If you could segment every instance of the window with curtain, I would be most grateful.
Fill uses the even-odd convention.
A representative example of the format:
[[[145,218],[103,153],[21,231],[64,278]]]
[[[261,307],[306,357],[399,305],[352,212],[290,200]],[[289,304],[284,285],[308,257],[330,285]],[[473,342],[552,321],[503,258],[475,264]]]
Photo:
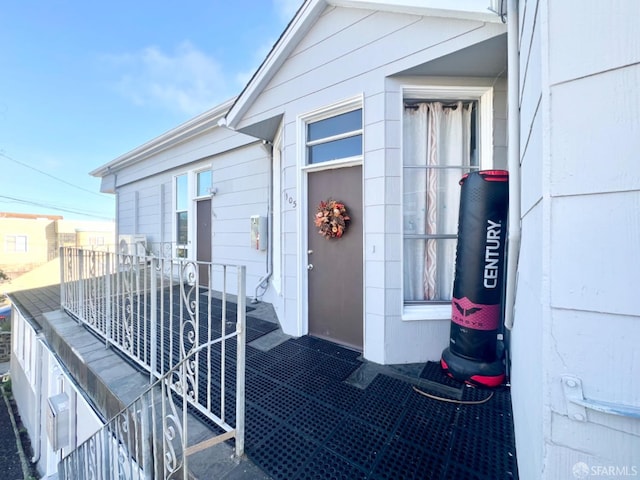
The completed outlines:
[[[439,303],[451,301],[454,274],[460,187],[458,182],[464,174],[479,168],[476,144],[476,101],[440,102],[436,101],[428,102],[405,103],[403,122],[403,279],[405,304]]]

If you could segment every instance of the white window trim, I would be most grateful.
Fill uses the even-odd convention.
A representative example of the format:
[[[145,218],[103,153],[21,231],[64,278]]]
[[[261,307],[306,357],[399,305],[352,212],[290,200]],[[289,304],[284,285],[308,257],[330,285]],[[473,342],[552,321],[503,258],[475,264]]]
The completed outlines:
[[[196,249],[197,217],[196,219],[197,211],[196,202],[204,199],[211,198],[212,193],[205,195],[197,196],[197,173],[213,169],[212,163],[208,163],[189,170],[184,171],[174,174],[172,178],[172,228],[171,243],[176,245],[171,248],[177,248],[177,223],[176,219],[177,207],[176,193],[177,195],[176,178],[187,174],[187,202],[188,241],[186,245],[188,251],[186,259],[193,261],[196,257]],[[213,184],[213,170],[212,172],[212,186]]]
[[[297,291],[298,295],[297,312],[298,323],[296,327],[297,331],[294,335],[304,335],[308,333],[308,281],[307,258],[308,230],[306,221],[307,217],[308,203],[307,199],[308,191],[308,172],[353,165],[362,164],[364,156],[365,134],[365,122],[364,95],[360,94],[297,116],[296,122],[297,130],[297,182],[296,189],[298,193],[297,220],[298,241],[297,250]],[[362,127],[363,145],[363,151],[361,156],[318,163],[307,165],[306,150],[306,125],[310,123],[349,112],[358,109],[362,109],[363,123]]]
[[[402,103],[405,99],[420,100],[470,100],[478,102],[478,123],[480,132],[479,139],[479,169],[492,169],[494,164],[493,151],[493,118],[494,114],[493,101],[493,86],[461,86],[435,85],[429,86],[407,85],[402,87]],[[402,294],[401,299],[402,321],[451,320],[451,303],[429,305],[425,304],[417,305],[406,305]],[[404,271],[401,276],[401,291],[404,292]],[[401,258],[404,259],[404,240],[402,246]],[[399,232],[403,232],[401,223]],[[400,191],[404,191],[403,184]],[[403,218],[399,218],[400,223]]]

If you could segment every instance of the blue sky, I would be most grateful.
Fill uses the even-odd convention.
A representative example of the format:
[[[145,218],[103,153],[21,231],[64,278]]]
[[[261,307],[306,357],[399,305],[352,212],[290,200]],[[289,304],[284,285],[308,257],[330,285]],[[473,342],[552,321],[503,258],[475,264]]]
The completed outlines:
[[[84,0],[43,0],[31,2],[6,0],[0,10],[0,211],[57,214],[70,219],[99,220],[115,218],[114,195],[99,194],[99,179],[89,176],[88,172],[239,93],[294,14],[302,0],[195,0],[183,2],[149,0],[96,2]]]

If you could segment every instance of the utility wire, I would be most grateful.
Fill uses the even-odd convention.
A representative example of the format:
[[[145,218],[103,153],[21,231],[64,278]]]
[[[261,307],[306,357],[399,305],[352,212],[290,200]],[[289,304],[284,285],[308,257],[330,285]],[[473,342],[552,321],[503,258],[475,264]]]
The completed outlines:
[[[57,206],[53,204],[49,204],[41,203],[33,201],[10,196],[0,195],[0,198],[10,200],[13,202],[30,205],[48,208],[52,210],[75,214],[95,218],[106,220],[112,220],[112,218],[99,215],[86,211],[76,210],[68,208]]]
[[[6,159],[16,163],[20,165],[33,170],[41,174],[60,182],[75,188],[92,194],[100,197],[104,198],[106,194],[96,192],[74,184],[50,174],[41,170],[30,165],[15,159],[11,157],[0,151],[0,156]]]

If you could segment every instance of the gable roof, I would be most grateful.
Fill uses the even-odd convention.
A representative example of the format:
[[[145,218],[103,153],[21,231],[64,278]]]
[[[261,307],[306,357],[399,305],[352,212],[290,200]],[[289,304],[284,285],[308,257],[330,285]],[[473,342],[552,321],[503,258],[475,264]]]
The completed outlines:
[[[236,129],[250,106],[266,87],[288,57],[308,32],[321,14],[328,6],[355,8],[410,14],[424,16],[454,18],[496,23],[501,22],[500,16],[489,7],[495,0],[353,0],[305,0],[263,62],[231,106],[227,114],[220,120],[220,124]]]

